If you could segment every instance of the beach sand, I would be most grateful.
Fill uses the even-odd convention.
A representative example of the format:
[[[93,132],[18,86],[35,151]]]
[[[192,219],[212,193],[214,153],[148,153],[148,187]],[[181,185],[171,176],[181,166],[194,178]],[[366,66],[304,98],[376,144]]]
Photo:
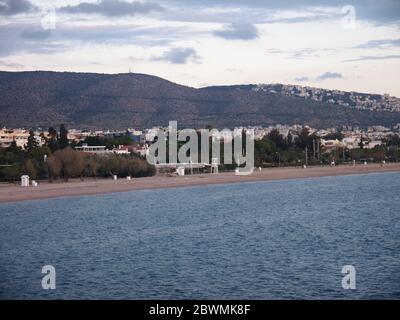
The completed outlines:
[[[116,181],[109,179],[86,179],[82,181],[78,179],[67,182],[63,182],[59,181],[51,183],[41,181],[37,187],[23,187],[16,185],[4,183],[0,185],[0,203],[53,198],[69,196],[76,196],[100,194],[141,190],[184,187],[191,186],[244,182],[317,177],[382,172],[400,171],[400,163],[390,163],[383,166],[379,164],[357,165],[356,166],[346,165],[332,167],[328,166],[321,166],[309,167],[305,169],[301,168],[268,168],[261,171],[255,170],[253,174],[244,176],[239,176],[232,172],[216,174],[198,174],[179,177],[174,177],[158,176],[132,179],[131,181],[121,178]]]

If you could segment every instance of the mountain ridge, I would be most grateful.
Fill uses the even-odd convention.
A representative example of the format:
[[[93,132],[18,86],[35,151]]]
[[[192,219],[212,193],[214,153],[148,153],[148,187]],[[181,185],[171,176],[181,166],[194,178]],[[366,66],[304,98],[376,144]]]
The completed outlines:
[[[198,89],[178,84],[153,75],[132,73],[112,74],[42,71],[6,72],[0,70],[0,126],[15,127],[39,127],[55,126],[63,123],[71,127],[93,129],[119,129],[131,127],[142,128],[167,125],[169,120],[176,120],[180,126],[199,128],[209,125],[216,127],[226,127],[258,125],[265,126],[276,124],[306,124],[319,128],[347,125],[364,127],[371,125],[381,125],[392,126],[400,122],[400,112],[358,110],[339,105],[260,90],[253,90],[255,85],[238,85],[244,90],[239,90],[222,86],[207,87]]]

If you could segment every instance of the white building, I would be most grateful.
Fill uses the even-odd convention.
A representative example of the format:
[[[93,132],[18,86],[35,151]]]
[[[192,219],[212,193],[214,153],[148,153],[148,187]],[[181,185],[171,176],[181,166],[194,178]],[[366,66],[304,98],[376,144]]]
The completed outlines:
[[[112,151],[107,149],[106,150],[106,146],[88,146],[87,144],[83,144],[82,146],[75,147],[75,150],[87,153],[98,154],[107,154],[112,153]]]
[[[29,131],[24,129],[10,129],[2,128],[4,129],[0,129],[0,147],[6,148],[10,146],[13,141],[15,141],[16,145],[21,148],[24,149],[26,145],[28,142],[29,135]],[[37,142],[38,140],[39,145],[42,145],[42,140],[38,133],[36,133],[35,135]]]

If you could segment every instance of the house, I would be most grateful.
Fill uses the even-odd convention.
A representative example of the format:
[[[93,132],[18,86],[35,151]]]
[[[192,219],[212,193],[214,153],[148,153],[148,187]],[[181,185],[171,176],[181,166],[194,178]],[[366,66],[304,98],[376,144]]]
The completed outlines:
[[[143,145],[134,146],[132,149],[133,152],[140,155],[140,156],[145,157],[149,154],[149,146],[147,144],[143,144]]]
[[[13,141],[15,141],[16,145],[21,148],[24,149],[26,144],[27,144],[29,135],[29,131],[28,130],[20,129],[10,129],[2,128],[4,129],[0,129],[0,147],[6,148],[10,146]]]
[[[113,153],[121,155],[122,154],[130,154],[131,152],[129,150],[129,146],[119,145],[118,147],[113,149],[112,151]]]
[[[75,150],[87,153],[96,154],[108,154],[113,152],[107,149],[106,150],[106,146],[89,146],[86,144],[82,144],[82,146],[79,146],[75,147]]]
[[[82,146],[75,147],[75,150],[87,153],[96,154],[101,155],[112,154],[112,153],[120,155],[125,154],[129,154],[131,153],[128,148],[129,147],[121,145],[116,148],[112,149],[113,150],[106,149],[106,146],[90,146],[84,143]]]
[[[345,148],[346,146],[346,144],[342,142],[337,139],[333,140],[329,140],[321,139],[321,145],[327,150],[331,150],[337,148]]]

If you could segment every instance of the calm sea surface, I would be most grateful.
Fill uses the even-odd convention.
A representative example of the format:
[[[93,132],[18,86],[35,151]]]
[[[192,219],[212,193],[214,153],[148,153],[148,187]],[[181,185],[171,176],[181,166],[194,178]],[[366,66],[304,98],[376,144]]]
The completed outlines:
[[[294,299],[400,298],[400,173],[377,174],[250,183],[157,190],[13,203],[0,205],[0,298],[147,299]],[[56,290],[43,290],[41,286],[42,266],[51,264],[56,268]],[[342,290],[342,266],[351,264],[356,268],[356,290]]]

